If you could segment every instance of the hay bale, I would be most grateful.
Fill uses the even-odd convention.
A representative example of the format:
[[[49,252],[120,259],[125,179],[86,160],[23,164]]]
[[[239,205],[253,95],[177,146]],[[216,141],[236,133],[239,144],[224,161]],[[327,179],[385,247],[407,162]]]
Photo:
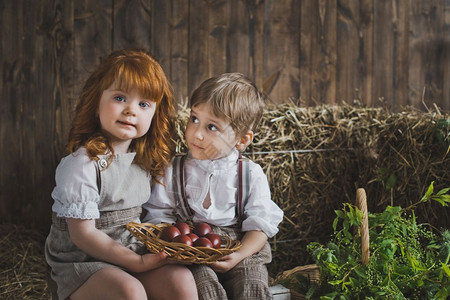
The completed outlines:
[[[425,113],[409,109],[402,113],[392,114],[382,108],[369,108],[352,106],[344,104],[337,106],[322,105],[314,107],[300,107],[288,104],[268,107],[264,114],[261,126],[255,135],[255,141],[247,150],[246,155],[262,166],[268,177],[274,201],[285,211],[285,217],[280,226],[280,231],[272,241],[274,258],[270,268],[272,274],[301,265],[312,263],[305,246],[312,241],[324,242],[328,240],[332,232],[332,222],[335,216],[334,210],[341,208],[344,202],[354,202],[356,188],[363,187],[368,192],[369,211],[375,212],[383,210],[386,205],[405,205],[416,201],[421,197],[431,181],[435,181],[436,188],[442,188],[450,182],[449,159],[448,153],[450,136],[450,127],[448,123],[448,115],[437,113]],[[439,227],[448,226],[449,211],[440,209],[433,202],[416,210],[418,218]],[[183,105],[179,111],[177,151],[185,152],[183,132],[189,115],[188,109]],[[443,138],[439,140],[436,136],[439,129]],[[444,119],[444,126],[437,126]]]

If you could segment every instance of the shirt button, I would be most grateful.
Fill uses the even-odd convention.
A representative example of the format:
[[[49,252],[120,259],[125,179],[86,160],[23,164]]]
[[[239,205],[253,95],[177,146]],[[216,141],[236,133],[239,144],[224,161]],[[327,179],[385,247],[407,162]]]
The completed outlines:
[[[105,169],[107,165],[107,161],[104,159],[100,159],[98,162],[99,166],[103,169],[104,167]]]

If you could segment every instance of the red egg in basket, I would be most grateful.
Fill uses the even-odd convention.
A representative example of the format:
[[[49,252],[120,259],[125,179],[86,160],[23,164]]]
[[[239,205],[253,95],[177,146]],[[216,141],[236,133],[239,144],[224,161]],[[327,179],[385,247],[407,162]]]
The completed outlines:
[[[188,238],[189,236],[194,243],[199,237],[194,233],[191,233],[187,234]]]
[[[210,240],[205,237],[201,237],[194,242],[194,247],[202,247],[213,248],[213,246]]]
[[[218,249],[221,247],[221,239],[219,235],[215,233],[208,233],[208,234],[204,236],[211,241],[213,248]]]
[[[211,232],[212,232],[212,230],[209,224],[205,223],[196,223],[194,226],[193,234],[194,232],[197,236],[202,237]]]
[[[180,230],[176,227],[172,225],[166,227],[164,227],[161,232],[160,238],[165,241],[171,242],[174,238],[180,235],[181,235]]]
[[[181,243],[185,244],[189,246],[193,246],[193,242],[191,238],[187,235],[180,235],[176,237],[171,241],[174,242]]]
[[[190,233],[191,231],[190,226],[185,222],[180,221],[176,223],[175,226],[176,227],[180,230],[181,235],[186,235]]]

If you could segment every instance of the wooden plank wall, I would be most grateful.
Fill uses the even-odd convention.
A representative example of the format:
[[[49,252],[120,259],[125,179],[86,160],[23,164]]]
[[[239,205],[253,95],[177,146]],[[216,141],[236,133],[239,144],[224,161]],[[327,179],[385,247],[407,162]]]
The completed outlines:
[[[229,71],[245,72],[276,103],[291,101],[304,104],[353,102],[355,98],[371,107],[381,105],[380,98],[395,111],[408,104],[423,109],[434,104],[445,110],[450,110],[450,0],[172,0],[0,0],[0,73],[2,77],[0,84],[0,155],[2,159],[0,174],[0,220],[24,223],[45,228],[49,223],[54,170],[63,153],[73,108],[84,81],[102,57],[112,50],[127,47],[141,47],[150,50],[160,62],[170,78],[178,101],[184,101],[201,81],[213,75]]]

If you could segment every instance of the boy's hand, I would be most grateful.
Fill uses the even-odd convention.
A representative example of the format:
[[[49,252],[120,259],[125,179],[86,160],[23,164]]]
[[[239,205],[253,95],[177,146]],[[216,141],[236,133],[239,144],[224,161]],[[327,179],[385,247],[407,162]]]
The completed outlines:
[[[220,259],[218,262],[213,263],[210,265],[213,270],[219,273],[227,272],[235,266],[244,259],[248,257],[261,250],[268,239],[264,232],[260,231],[247,231],[244,235],[241,241],[241,248],[237,251]]]
[[[210,265],[213,270],[219,273],[224,273],[230,270],[231,269],[244,259],[245,257],[241,256],[239,252],[234,252],[234,253],[227,255],[223,257],[218,261],[213,263]]]

